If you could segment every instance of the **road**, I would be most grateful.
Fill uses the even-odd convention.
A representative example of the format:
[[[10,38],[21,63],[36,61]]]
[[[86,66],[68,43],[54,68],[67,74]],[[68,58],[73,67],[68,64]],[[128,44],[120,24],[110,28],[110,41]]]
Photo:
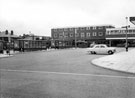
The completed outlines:
[[[43,51],[35,52],[31,52],[20,54],[14,55],[13,57],[9,58],[4,58],[0,59],[0,75],[1,91],[0,89],[1,98],[135,98],[135,75],[133,74],[129,74],[116,71],[114,71],[102,68],[96,66],[91,64],[91,60],[97,58],[107,55],[91,55],[87,53],[87,49],[63,49],[65,50]],[[117,48],[118,52],[123,51],[123,49],[118,49]]]

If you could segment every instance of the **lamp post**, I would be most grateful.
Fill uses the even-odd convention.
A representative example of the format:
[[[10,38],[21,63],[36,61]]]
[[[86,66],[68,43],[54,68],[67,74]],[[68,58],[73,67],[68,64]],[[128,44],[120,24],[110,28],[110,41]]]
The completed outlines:
[[[128,29],[128,17],[126,17],[126,43],[125,44],[126,52],[128,52],[128,35],[127,37]]]
[[[9,47],[8,52],[10,56],[10,50],[11,46],[10,48],[11,42],[11,34],[9,34],[8,39],[9,46],[8,49]]]
[[[76,42],[76,40],[77,28],[75,28],[75,49],[77,47]]]
[[[65,36],[64,35],[64,30],[63,32],[62,43],[62,48],[64,48],[64,40]]]

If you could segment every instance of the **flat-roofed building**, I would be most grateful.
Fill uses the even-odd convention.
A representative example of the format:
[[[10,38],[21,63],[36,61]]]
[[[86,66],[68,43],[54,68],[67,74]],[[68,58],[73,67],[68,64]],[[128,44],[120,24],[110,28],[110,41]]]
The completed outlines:
[[[110,25],[95,25],[93,26],[86,26],[74,27],[70,27],[56,28],[52,28],[51,30],[51,34],[52,40],[56,48],[57,47],[74,47],[76,42],[77,46],[79,46],[79,43],[87,43],[87,46],[94,42],[97,43],[105,43],[105,37],[106,29],[109,28],[114,28],[114,26]]]
[[[106,31],[106,37],[105,35],[106,40],[110,41],[110,45],[113,46],[124,46],[124,45],[126,41],[126,37],[127,39],[130,47],[131,46],[135,46],[135,27],[131,27],[131,28],[126,29],[128,28],[108,28]]]

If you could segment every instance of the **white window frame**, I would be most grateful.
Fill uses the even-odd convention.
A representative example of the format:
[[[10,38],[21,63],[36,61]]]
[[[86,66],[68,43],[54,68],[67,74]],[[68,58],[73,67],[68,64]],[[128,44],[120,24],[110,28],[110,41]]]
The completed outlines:
[[[84,38],[85,37],[85,33],[83,31],[81,34],[81,38]]]
[[[103,32],[99,32],[99,36],[103,36]]]
[[[90,32],[87,32],[86,35],[88,37],[92,36],[91,35]]]
[[[54,38],[57,38],[58,37],[56,32],[55,34],[54,32]]]
[[[68,38],[68,33],[66,33],[68,32],[64,33],[64,37],[67,38]]]
[[[64,31],[68,31],[68,28],[64,28]]]
[[[93,36],[97,36],[97,32],[93,32],[92,34]]]
[[[97,27],[93,27],[93,30],[96,30]]]
[[[54,29],[54,32],[57,32],[57,29]]]
[[[63,38],[64,37],[64,33],[59,33],[59,38]]]
[[[86,27],[86,30],[90,30],[90,27]]]
[[[77,34],[74,36],[79,37],[79,33],[75,33]]]
[[[70,37],[73,37],[73,33],[70,33]]]

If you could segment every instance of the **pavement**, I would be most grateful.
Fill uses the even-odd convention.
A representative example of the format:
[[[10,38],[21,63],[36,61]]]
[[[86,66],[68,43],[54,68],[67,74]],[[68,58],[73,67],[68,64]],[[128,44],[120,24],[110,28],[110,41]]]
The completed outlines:
[[[5,52],[7,51],[4,51],[3,55],[1,52],[0,54],[0,58],[10,57],[17,53],[19,53],[19,51],[12,51],[11,49],[10,54],[10,55]]]
[[[0,54],[0,58],[10,57],[14,55],[3,54]]]
[[[125,72],[130,73],[134,73],[135,75],[135,49],[132,49],[127,52],[125,51],[123,52],[115,53],[115,54],[103,57],[92,60],[92,64],[105,68],[113,70]]]

